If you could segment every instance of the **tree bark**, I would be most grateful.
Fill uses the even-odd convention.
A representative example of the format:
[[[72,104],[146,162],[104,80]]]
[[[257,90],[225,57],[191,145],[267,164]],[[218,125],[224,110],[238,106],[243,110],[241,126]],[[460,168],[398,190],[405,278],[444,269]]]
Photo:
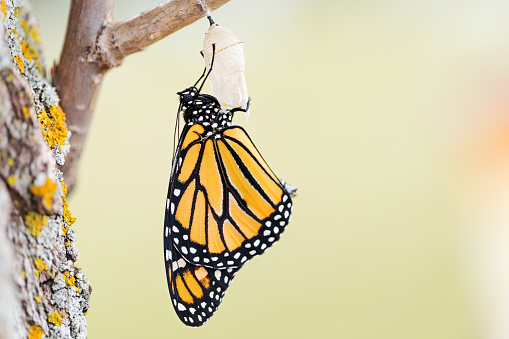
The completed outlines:
[[[50,338],[86,338],[86,313],[89,307],[90,287],[85,275],[75,265],[78,255],[74,241],[73,220],[67,208],[65,183],[57,164],[62,164],[69,149],[68,132],[55,90],[50,84],[43,69],[42,53],[35,19],[29,3],[18,0],[0,1],[1,16],[5,24],[0,27],[0,241],[0,338],[40,338],[44,335]]]

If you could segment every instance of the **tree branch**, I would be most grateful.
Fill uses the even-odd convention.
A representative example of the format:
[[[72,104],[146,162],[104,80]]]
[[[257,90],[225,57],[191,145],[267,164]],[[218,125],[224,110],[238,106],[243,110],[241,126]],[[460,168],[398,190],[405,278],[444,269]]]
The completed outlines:
[[[72,146],[63,169],[69,189],[74,186],[79,158],[85,141],[93,114],[95,103],[103,76],[108,70],[121,64],[124,57],[140,50],[205,16],[208,12],[216,9],[230,0],[175,0],[167,1],[130,19],[117,23],[113,22],[111,15],[114,0],[72,0],[66,36],[59,65],[55,75],[55,85],[61,99],[60,105],[66,114],[67,122],[72,133],[70,141]]]
[[[196,21],[207,14],[207,9],[215,10],[230,0],[223,0],[205,1],[208,8],[203,6],[200,2],[185,0],[172,0],[161,4],[148,11],[142,13],[134,17],[118,23],[114,23],[107,26],[101,36],[99,42],[103,44],[110,53],[108,60],[103,60],[109,64],[115,66],[119,65],[124,57],[130,54],[144,49],[153,43]]]

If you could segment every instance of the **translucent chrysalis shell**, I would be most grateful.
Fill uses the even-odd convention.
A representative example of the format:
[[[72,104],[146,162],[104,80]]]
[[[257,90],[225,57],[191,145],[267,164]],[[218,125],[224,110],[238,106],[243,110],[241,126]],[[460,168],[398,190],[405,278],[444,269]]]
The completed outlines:
[[[207,32],[204,41],[204,58],[207,71],[209,70],[212,59],[212,44],[215,44],[215,52],[213,69],[209,77],[211,88],[211,94],[217,98],[223,110],[237,107],[246,108],[248,101],[248,95],[246,83],[244,75],[245,65],[243,42],[231,31],[213,22]]]

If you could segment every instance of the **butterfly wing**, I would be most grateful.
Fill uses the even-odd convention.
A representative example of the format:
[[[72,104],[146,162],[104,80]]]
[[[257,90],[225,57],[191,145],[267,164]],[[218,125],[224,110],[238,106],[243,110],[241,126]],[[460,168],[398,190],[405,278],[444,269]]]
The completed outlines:
[[[192,264],[185,260],[173,245],[173,236],[170,224],[170,214],[174,207],[170,207],[170,196],[175,178],[175,173],[182,168],[182,158],[186,153],[182,154],[180,150],[189,148],[191,144],[199,140],[198,135],[205,130],[199,125],[185,127],[179,142],[179,146],[173,164],[165,216],[164,239],[166,274],[171,300],[175,310],[182,322],[188,326],[197,327],[202,325],[215,313],[235,275],[240,268],[231,268],[219,270]]]
[[[215,132],[197,123],[186,129],[181,139],[175,160],[170,189],[168,193],[167,226],[171,230],[173,245],[183,258],[192,264],[218,269],[241,266],[252,257],[261,254],[277,240],[289,222],[292,206],[290,194],[277,178],[262,157],[245,131],[240,126],[227,127],[220,132]]]
[[[191,264],[184,260],[180,254],[171,244],[171,233],[168,235],[169,241],[165,241],[166,253],[165,265],[168,284],[170,294],[174,308],[181,321],[188,326],[196,327],[204,324],[216,311],[224,296],[226,290],[232,281],[235,275],[240,268],[233,268],[218,270]]]

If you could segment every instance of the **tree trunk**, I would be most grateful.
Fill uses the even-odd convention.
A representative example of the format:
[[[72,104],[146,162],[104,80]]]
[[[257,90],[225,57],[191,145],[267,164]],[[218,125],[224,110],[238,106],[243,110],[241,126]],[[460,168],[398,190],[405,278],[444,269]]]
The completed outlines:
[[[86,313],[88,309],[91,289],[85,276],[75,264],[78,257],[72,226],[73,219],[68,211],[65,197],[66,189],[62,174],[58,167],[63,164],[69,149],[69,135],[65,121],[65,116],[59,106],[59,100],[43,69],[42,52],[36,23],[29,2],[2,0],[0,6],[4,23],[0,28],[0,172],[1,179],[0,184],[0,338],[69,338],[86,338]]]

